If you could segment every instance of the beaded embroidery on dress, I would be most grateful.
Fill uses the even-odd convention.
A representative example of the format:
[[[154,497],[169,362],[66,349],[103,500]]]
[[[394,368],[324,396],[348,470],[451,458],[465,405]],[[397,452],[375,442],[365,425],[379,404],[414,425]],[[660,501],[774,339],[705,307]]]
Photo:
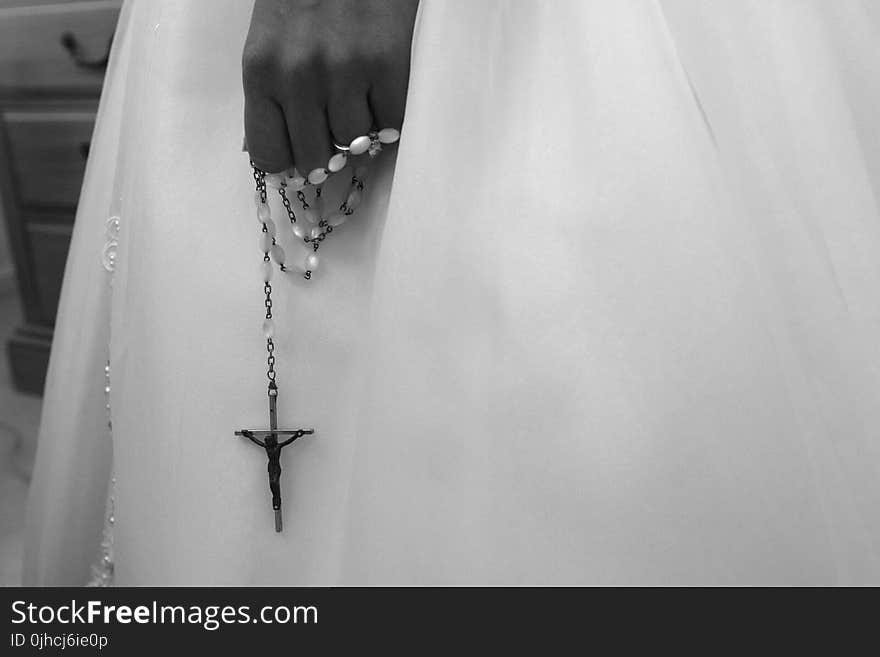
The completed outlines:
[[[111,476],[108,488],[104,527],[102,534],[100,559],[92,566],[89,587],[108,587],[113,585],[114,573],[113,526],[115,522],[115,477]],[[101,263],[110,278],[109,283],[111,287],[117,261],[121,222],[120,218],[114,215],[107,220],[105,231],[106,240],[103,247]],[[107,438],[112,444],[112,410],[110,398],[111,390],[111,364],[108,358],[104,367],[105,378],[104,387],[107,434]]]

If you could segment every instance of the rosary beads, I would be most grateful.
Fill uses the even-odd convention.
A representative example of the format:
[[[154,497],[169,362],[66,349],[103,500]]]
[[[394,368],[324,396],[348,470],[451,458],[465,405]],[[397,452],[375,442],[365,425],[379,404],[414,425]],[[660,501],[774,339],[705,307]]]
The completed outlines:
[[[313,434],[315,429],[280,430],[277,424],[278,385],[276,381],[275,330],[272,295],[273,261],[283,273],[291,271],[286,265],[287,254],[279,242],[281,236],[272,215],[267,190],[271,188],[277,191],[287,215],[293,236],[312,248],[302,264],[302,276],[309,281],[319,264],[318,249],[334,230],[344,224],[361,204],[365,187],[366,166],[360,165],[354,168],[350,187],[338,209],[327,213],[323,185],[329,177],[342,171],[348,166],[349,160],[366,154],[371,159],[381,151],[383,144],[391,144],[399,140],[400,132],[395,129],[388,128],[353,139],[348,146],[335,145],[336,152],[330,159],[326,167],[312,170],[305,178],[294,168],[282,173],[266,173],[251,163],[256,187],[254,197],[257,219],[261,227],[259,247],[264,256],[261,267],[263,284],[265,315],[262,326],[266,342],[269,415],[269,430],[240,429],[234,435],[246,438],[264,449],[268,459],[269,482],[275,519],[275,532],[282,532],[281,493],[280,483],[281,469],[280,456],[282,448],[303,436]],[[292,206],[289,192],[294,192],[302,210],[298,217]]]
[[[256,184],[255,200],[258,220],[262,226],[260,248],[264,255],[264,277],[267,284],[271,278],[271,261],[275,262],[282,271],[287,271],[285,250],[278,244],[279,237],[267,199],[267,187],[277,190],[289,220],[294,237],[312,246],[312,253],[308,254],[303,265],[303,275],[308,281],[319,264],[318,251],[322,242],[351,216],[361,204],[367,168],[363,165],[355,167],[350,189],[338,209],[326,215],[322,184],[332,175],[341,172],[347,167],[349,159],[366,153],[371,158],[379,153],[383,144],[391,144],[399,140],[399,130],[389,128],[356,138],[347,146],[334,145],[338,152],[331,157],[326,167],[312,170],[305,178],[294,168],[282,173],[268,174],[254,167],[254,176]],[[288,192],[295,192],[302,209],[301,217],[306,221],[299,221],[292,207]],[[307,200],[307,191],[315,189],[311,202]]]

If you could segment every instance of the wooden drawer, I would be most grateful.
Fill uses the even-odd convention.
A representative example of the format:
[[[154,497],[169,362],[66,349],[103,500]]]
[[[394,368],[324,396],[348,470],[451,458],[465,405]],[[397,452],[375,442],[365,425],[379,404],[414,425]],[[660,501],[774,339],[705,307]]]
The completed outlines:
[[[103,79],[104,67],[88,65],[99,63],[105,56],[116,25],[120,4],[119,0],[101,0],[77,2],[60,2],[27,6],[0,0],[0,91],[7,93],[45,93],[50,90],[99,95]],[[68,47],[63,44],[67,39]]]
[[[53,326],[57,312],[67,256],[69,250],[72,230],[71,226],[28,222],[26,230],[29,254],[32,262],[36,292],[29,322],[49,327]]]
[[[7,110],[2,113],[2,129],[6,136],[17,204],[23,209],[60,209],[74,212],[79,198],[95,117],[95,110],[30,110]]]

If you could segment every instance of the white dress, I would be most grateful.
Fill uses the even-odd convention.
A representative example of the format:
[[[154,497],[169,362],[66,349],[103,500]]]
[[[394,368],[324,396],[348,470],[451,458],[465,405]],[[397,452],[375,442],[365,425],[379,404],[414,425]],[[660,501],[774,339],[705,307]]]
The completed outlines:
[[[417,21],[406,118],[399,150],[382,154],[368,181],[366,208],[322,247],[322,265],[311,283],[293,275],[275,282],[280,423],[319,430],[283,451],[285,532],[273,533],[264,453],[232,431],[267,425],[262,291],[251,173],[241,146],[240,52],[250,15],[250,4],[236,0],[161,1],[127,3],[111,65],[70,255],[51,365],[29,514],[26,581],[31,584],[83,583],[99,551],[112,449],[105,416],[104,364],[111,360],[116,584],[866,584],[880,581],[880,4],[853,0],[616,0],[585,2],[422,0]],[[102,266],[106,219],[121,218],[113,280]]]

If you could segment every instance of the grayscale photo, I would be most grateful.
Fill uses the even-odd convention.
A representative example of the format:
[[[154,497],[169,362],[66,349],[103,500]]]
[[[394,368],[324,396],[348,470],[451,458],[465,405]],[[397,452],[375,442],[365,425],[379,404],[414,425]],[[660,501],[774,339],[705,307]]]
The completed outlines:
[[[0,586],[34,591],[49,587],[706,588],[870,587],[880,584],[880,0],[0,0],[0,499]],[[237,621],[196,613],[198,625],[254,622],[245,629],[316,621],[324,608],[300,596],[267,614],[239,607]],[[167,623],[161,606],[81,611],[106,623]],[[13,605],[12,647],[34,640],[23,625],[60,621],[60,612],[33,612]],[[67,647],[105,645],[81,627]]]

